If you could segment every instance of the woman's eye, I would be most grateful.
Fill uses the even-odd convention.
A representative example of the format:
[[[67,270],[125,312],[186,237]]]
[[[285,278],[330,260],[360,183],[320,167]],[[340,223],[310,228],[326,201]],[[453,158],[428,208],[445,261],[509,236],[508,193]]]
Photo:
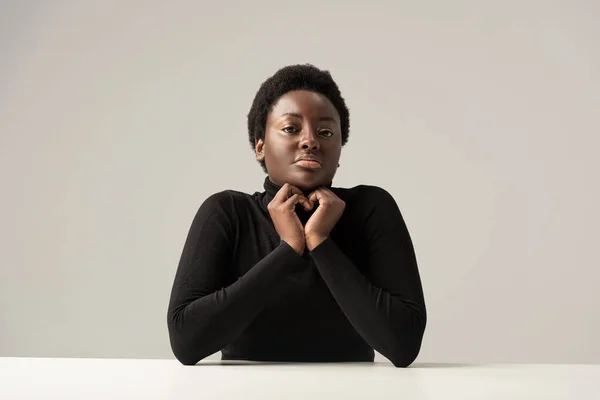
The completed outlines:
[[[288,127],[284,127],[282,130],[287,133],[296,133],[297,131],[295,127],[289,126]]]
[[[329,137],[333,136],[333,132],[332,132],[328,130],[324,130],[320,131],[320,134],[325,135],[327,136],[325,137]]]

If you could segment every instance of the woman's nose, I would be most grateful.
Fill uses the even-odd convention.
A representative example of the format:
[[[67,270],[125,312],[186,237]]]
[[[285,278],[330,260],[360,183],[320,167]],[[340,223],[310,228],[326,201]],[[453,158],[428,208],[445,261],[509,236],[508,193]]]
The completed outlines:
[[[318,150],[320,145],[318,140],[317,137],[315,130],[309,128],[304,130],[302,137],[300,142],[303,149],[310,149],[314,151]]]

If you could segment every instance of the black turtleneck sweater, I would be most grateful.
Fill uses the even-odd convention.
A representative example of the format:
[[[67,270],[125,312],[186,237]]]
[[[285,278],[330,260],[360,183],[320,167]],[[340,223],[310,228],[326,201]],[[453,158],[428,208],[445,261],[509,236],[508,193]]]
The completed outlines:
[[[168,326],[172,351],[182,364],[191,365],[220,350],[224,360],[238,359],[264,361],[332,362],[339,361],[373,361],[375,349],[397,366],[409,366],[419,353],[426,324],[426,310],[421,282],[411,238],[396,202],[388,192],[379,187],[362,185],[347,189],[328,187],[347,204],[344,213],[326,240],[312,250],[300,255],[279,238],[266,207],[280,188],[267,177],[264,184],[265,191],[251,194],[228,190],[211,195],[200,207],[191,225],[183,250],[175,277],[168,309]],[[307,212],[298,205],[296,211],[304,225],[314,210]]]

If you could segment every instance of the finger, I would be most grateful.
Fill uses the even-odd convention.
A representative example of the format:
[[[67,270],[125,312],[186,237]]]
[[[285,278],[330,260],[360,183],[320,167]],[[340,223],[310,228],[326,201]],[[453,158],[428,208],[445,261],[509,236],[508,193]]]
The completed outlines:
[[[319,188],[312,192],[308,197],[309,201],[316,202],[322,203],[322,200],[329,196],[328,193]]]
[[[302,203],[306,211],[308,211],[312,209],[314,205],[314,203],[307,198],[305,197],[303,197],[305,201]]]
[[[286,207],[284,208],[290,210],[294,208],[296,203],[298,202],[298,199],[299,195],[297,194],[293,194],[287,199],[283,202],[283,206]]]
[[[306,211],[309,211],[311,208],[312,210],[312,205],[310,201],[303,195],[298,195],[298,199],[297,203],[301,204]]]
[[[293,185],[290,184],[286,184],[288,185],[288,198],[294,194],[297,194],[302,197],[305,197],[303,192],[297,187]]]
[[[289,188],[290,192],[290,196],[296,194],[299,196],[298,201],[294,204],[298,203],[302,205],[307,211],[311,209],[312,208],[312,204],[308,200],[303,191],[299,188],[293,185],[289,184],[287,184]]]
[[[274,197],[272,201],[276,203],[281,203],[285,201],[290,196],[288,195],[290,188],[289,190],[288,184],[284,184],[277,192]]]
[[[284,203],[285,208],[293,211],[297,203],[302,204],[306,209],[308,202],[308,200],[302,195],[296,194],[294,194],[288,198]]]
[[[303,195],[302,191],[298,188],[288,183],[285,183],[276,194],[273,199],[276,203],[283,203],[288,199],[289,199],[292,194],[296,194]]]
[[[333,191],[326,187],[322,187],[324,188],[321,188],[323,192],[330,202],[336,202],[341,200]]]

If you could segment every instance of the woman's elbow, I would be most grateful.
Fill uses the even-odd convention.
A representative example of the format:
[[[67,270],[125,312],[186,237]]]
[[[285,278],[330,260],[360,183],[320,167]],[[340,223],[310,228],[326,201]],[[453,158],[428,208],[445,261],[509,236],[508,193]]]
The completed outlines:
[[[400,352],[399,354],[391,356],[389,359],[394,366],[398,368],[405,368],[410,366],[414,361],[417,358],[418,352],[415,353],[411,352]]]
[[[171,327],[169,327],[169,332],[171,348],[174,355],[177,360],[183,365],[189,366],[197,364],[203,357],[198,356],[198,348],[189,341],[184,339],[183,335]]]
[[[192,366],[197,364],[200,360],[199,358],[191,356],[189,353],[184,353],[176,352],[174,349],[174,354],[176,358],[182,365],[187,366]]]
[[[411,365],[416,359],[420,353],[424,331],[424,326],[421,326],[412,336],[412,338],[405,337],[398,340],[396,348],[390,353],[389,359],[393,365],[399,368],[405,368]]]
[[[202,357],[197,356],[199,350],[193,340],[192,341],[188,335],[179,314],[169,312],[167,325],[171,348],[176,359],[182,364],[187,366],[194,365],[200,361]]]
[[[396,367],[401,368],[405,368],[411,365],[415,361],[418,356],[420,352],[421,344],[421,340],[419,339],[414,341],[412,345],[409,345],[405,342],[399,342],[397,347],[389,353],[388,358],[392,363]]]

